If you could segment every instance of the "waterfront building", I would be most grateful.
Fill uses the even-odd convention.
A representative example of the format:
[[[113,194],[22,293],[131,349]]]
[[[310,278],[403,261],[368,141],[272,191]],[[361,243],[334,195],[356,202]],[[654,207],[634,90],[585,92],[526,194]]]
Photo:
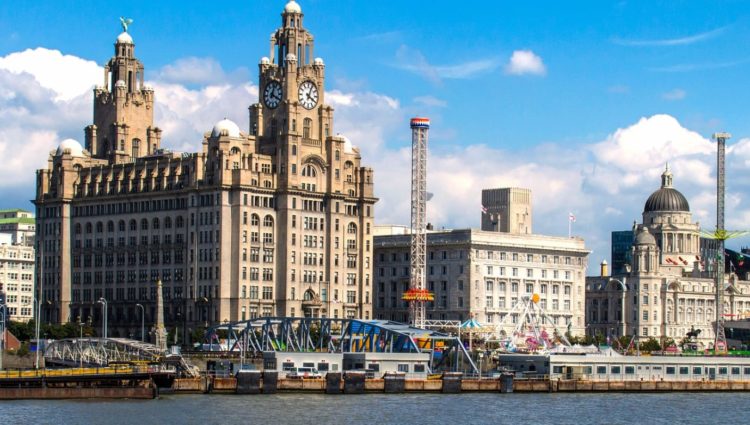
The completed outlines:
[[[615,231],[611,232],[611,269],[613,274],[619,274],[627,272],[626,267],[631,263],[631,250],[634,236],[632,230],[628,230],[624,231]]]
[[[259,103],[250,104],[248,132],[226,118],[219,121],[204,137],[200,152],[177,154],[161,147],[162,132],[152,120],[157,93],[144,82],[145,66],[135,57],[135,42],[126,30],[116,38],[113,56],[104,68],[104,84],[94,89],[94,123],[85,129],[85,148],[75,140],[67,140],[49,154],[48,167],[37,172],[36,205],[41,271],[42,320],[56,322],[101,319],[101,298],[108,303],[110,336],[139,335],[141,313],[150,324],[156,319],[156,281],[163,281],[164,319],[168,329],[180,328],[184,339],[192,330],[219,322],[245,320],[261,316],[314,316],[371,318],[370,278],[374,203],[372,169],[362,165],[359,150],[345,137],[335,132],[333,108],[325,103],[325,66],[322,59],[314,56],[314,37],[304,26],[302,9],[291,0],[281,14],[281,27],[272,33],[270,55],[259,60]]]
[[[5,303],[10,320],[25,322],[33,318],[34,305],[35,263],[34,246],[12,243],[13,237],[9,234],[0,234],[0,293],[4,295]]]
[[[687,199],[673,185],[673,177],[667,166],[661,177],[661,187],[650,195],[645,204],[641,224],[634,224],[630,271],[609,275],[604,272],[586,279],[586,311],[588,334],[615,337],[625,335],[635,335],[642,339],[653,337],[663,340],[669,338],[679,342],[693,328],[700,331],[699,339],[707,348],[715,339],[716,296],[715,273],[710,271],[716,256],[706,256],[700,249],[707,246],[699,236],[700,224],[693,221]],[[750,283],[727,267],[726,287],[723,306],[717,306],[729,317],[736,317],[750,311]]]
[[[7,234],[11,236],[10,244],[34,246],[35,222],[34,213],[21,209],[9,209],[7,210],[0,210],[0,234]]]
[[[540,304],[554,320],[554,325],[562,332],[569,330],[575,335],[584,334],[584,285],[588,254],[582,239],[528,234],[507,233],[474,229],[428,231],[427,238],[427,289],[434,293],[434,301],[426,303],[426,320],[466,320],[472,317],[482,323],[498,325],[511,311],[521,298],[536,293],[540,295]],[[401,296],[409,288],[410,242],[411,237],[402,227],[386,226],[393,234],[376,231],[374,242],[375,257],[374,272],[374,318],[408,322],[408,305]],[[509,335],[518,320],[518,315],[512,314],[503,330]]]
[[[498,188],[496,189],[486,189],[482,190],[482,206],[481,229],[485,231],[493,231],[507,233],[532,234],[532,207],[531,190],[523,188]]]

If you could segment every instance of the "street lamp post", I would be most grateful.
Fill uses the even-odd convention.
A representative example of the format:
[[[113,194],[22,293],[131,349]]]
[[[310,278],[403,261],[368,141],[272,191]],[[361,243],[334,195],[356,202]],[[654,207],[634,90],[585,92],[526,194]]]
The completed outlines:
[[[83,322],[80,321],[80,315],[79,317],[79,325],[80,329],[79,348],[80,346],[79,353],[80,367],[82,370],[83,366]]]
[[[145,317],[144,319],[145,314],[145,310],[143,305],[139,303],[135,306],[141,309],[141,342],[144,342],[144,323]]]
[[[105,340],[107,337],[107,322],[108,318],[107,309],[107,300],[103,297],[101,297],[97,302],[102,304],[103,316],[103,332],[102,336]]]
[[[3,357],[5,346],[5,339],[6,327],[5,327],[7,311],[7,306],[4,304],[0,304],[0,312],[2,312],[2,318],[0,318],[0,372],[3,368]]]

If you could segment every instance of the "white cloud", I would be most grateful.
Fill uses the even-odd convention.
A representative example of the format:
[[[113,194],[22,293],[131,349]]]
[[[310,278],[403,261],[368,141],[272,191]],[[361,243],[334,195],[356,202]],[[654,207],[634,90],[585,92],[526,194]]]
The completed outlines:
[[[413,99],[414,102],[428,107],[446,107],[448,104],[446,100],[440,99],[436,97],[427,95],[428,96],[418,96]]]
[[[225,72],[220,64],[215,59],[211,58],[186,57],[176,60],[174,63],[166,65],[159,70],[156,79],[163,82],[186,84],[218,84],[230,82],[239,83],[248,79],[248,73],[246,68],[240,68],[229,74]]]
[[[435,65],[430,63],[421,51],[402,44],[396,53],[396,63],[394,67],[408,71],[421,76],[435,83],[439,83],[444,79],[469,79],[497,68],[498,64],[497,60],[493,58],[486,58],[459,63],[451,65]]]
[[[687,95],[686,91],[682,89],[677,88],[662,94],[662,98],[666,100],[672,101],[683,100],[686,96]]]
[[[513,53],[508,63],[505,68],[505,73],[512,75],[523,75],[527,74],[538,75],[546,75],[546,68],[541,58],[532,51],[530,50],[516,50]]]
[[[640,220],[643,204],[650,193],[658,188],[664,163],[669,162],[675,176],[675,185],[689,200],[695,217],[710,228],[715,219],[715,144],[686,127],[670,115],[653,115],[617,129],[595,144],[548,144],[510,152],[484,145],[468,144],[430,150],[428,169],[428,190],[435,194],[428,207],[428,220],[438,228],[477,227],[480,217],[479,204],[481,188],[509,186],[529,187],[533,192],[535,233],[555,235],[567,235],[567,213],[573,210],[578,218],[572,230],[585,238],[587,247],[594,250],[592,265],[609,256],[609,232],[630,228],[634,220]],[[46,167],[47,152],[67,136],[82,140],[82,128],[91,121],[91,89],[81,83],[79,94],[67,93],[64,100],[54,88],[54,83],[41,84],[32,66],[28,69],[0,70],[0,154],[6,160],[0,171],[0,187],[5,194],[21,194],[3,202],[27,202],[34,194],[34,169]],[[363,163],[374,168],[376,195],[381,198],[376,207],[376,223],[409,223],[410,135],[407,119],[431,100],[413,99],[413,104],[406,104],[394,97],[357,89],[353,91],[332,90],[325,93],[327,102],[335,107],[335,131],[347,135],[361,150]],[[192,78],[194,88],[174,81],[159,80],[166,72],[156,71],[151,82],[156,91],[156,122],[164,131],[164,145],[177,150],[199,151],[203,132],[210,130],[214,122],[226,116],[245,128],[247,124],[247,106],[257,100],[258,86],[229,79],[197,83],[201,78]],[[749,192],[750,139],[741,139],[729,147],[727,155],[728,183],[727,205],[732,206],[727,217],[728,228],[743,228],[750,214],[739,213],[750,209],[750,201],[743,195]],[[36,49],[38,54],[50,60],[48,68],[71,59]],[[432,135],[457,130],[440,128],[438,123],[433,123]],[[72,60],[86,70],[90,61]],[[101,68],[94,74],[101,78]]]
[[[627,46],[673,46],[688,45],[711,39],[722,34],[730,26],[725,26],[712,30],[692,35],[681,37],[665,39],[639,40],[632,40],[617,38],[611,40],[616,44]]]
[[[22,52],[16,52],[0,58],[0,68],[15,74],[25,73],[33,76],[40,86],[52,90],[56,93],[55,100],[62,100],[69,101],[95,86],[103,83],[103,69],[93,61],[86,60],[70,55],[64,55],[59,51],[40,47],[35,49],[28,49]]]

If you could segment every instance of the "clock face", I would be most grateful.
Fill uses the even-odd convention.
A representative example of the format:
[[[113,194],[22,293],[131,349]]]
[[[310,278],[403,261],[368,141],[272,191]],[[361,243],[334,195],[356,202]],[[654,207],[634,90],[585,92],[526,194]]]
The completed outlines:
[[[300,103],[303,107],[307,109],[311,109],[315,107],[318,101],[318,89],[312,81],[305,81],[300,85],[298,93]]]
[[[272,109],[276,108],[282,100],[282,88],[280,84],[276,81],[270,81],[266,86],[263,96],[264,101],[267,106]]]

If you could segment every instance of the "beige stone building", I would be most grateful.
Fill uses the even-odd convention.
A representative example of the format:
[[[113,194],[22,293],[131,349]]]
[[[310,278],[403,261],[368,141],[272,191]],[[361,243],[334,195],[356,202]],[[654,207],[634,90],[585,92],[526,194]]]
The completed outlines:
[[[714,273],[706,270],[715,256],[700,252],[700,224],[693,221],[688,202],[680,192],[673,188],[673,176],[667,167],[662,176],[661,187],[650,195],[644,206],[642,223],[633,225],[634,238],[629,272],[608,276],[605,270],[599,276],[587,277],[586,301],[588,334],[615,337],[634,334],[642,339],[653,337],[658,339],[671,338],[678,342],[693,328],[701,331],[699,339],[708,347],[715,340],[716,290]],[[723,307],[723,314],[741,316],[750,310],[750,283],[728,272]]]
[[[9,320],[25,322],[33,318],[34,310],[34,300],[35,268],[34,247],[21,244],[12,244],[10,235],[2,234],[0,238],[0,294],[4,294]]]
[[[40,256],[43,260],[41,294],[52,303],[43,309],[42,319],[60,322],[100,318],[99,298],[107,299],[111,336],[136,335],[141,323],[136,303],[145,306],[146,322],[153,322],[157,279],[163,280],[166,325],[184,332],[213,323],[277,315],[371,318],[372,225],[374,209],[373,170],[362,165],[359,150],[346,138],[334,132],[334,109],[325,103],[325,64],[313,55],[314,38],[303,26],[303,14],[297,2],[289,1],[281,15],[281,27],[272,34],[270,57],[259,60],[260,103],[251,104],[248,132],[229,120],[221,120],[205,135],[200,153],[176,153],[161,148],[161,131],[153,121],[155,91],[143,83],[145,67],[135,56],[135,45],[129,33],[121,33],[114,44],[114,56],[105,67],[104,84],[94,90],[94,124],[85,129],[85,150],[77,141],[67,140],[49,155],[48,168],[38,171],[36,204]]]
[[[497,189],[486,189],[482,190],[482,204],[481,229],[487,231],[491,231],[522,234],[532,234],[532,195],[531,190],[523,188],[499,188]]]
[[[435,301],[426,304],[426,320],[466,320],[472,317],[482,323],[499,325],[524,295],[540,294],[540,303],[561,331],[569,330],[578,336],[584,332],[584,283],[588,254],[583,239],[506,233],[473,229],[431,231],[427,235],[427,289],[434,293]],[[397,229],[390,236],[379,232],[375,237],[375,290],[374,309],[376,318],[408,322],[408,306],[401,298],[409,283],[409,270],[410,236],[396,227],[389,227],[385,230]],[[518,316],[508,318],[503,330],[511,333]]]

